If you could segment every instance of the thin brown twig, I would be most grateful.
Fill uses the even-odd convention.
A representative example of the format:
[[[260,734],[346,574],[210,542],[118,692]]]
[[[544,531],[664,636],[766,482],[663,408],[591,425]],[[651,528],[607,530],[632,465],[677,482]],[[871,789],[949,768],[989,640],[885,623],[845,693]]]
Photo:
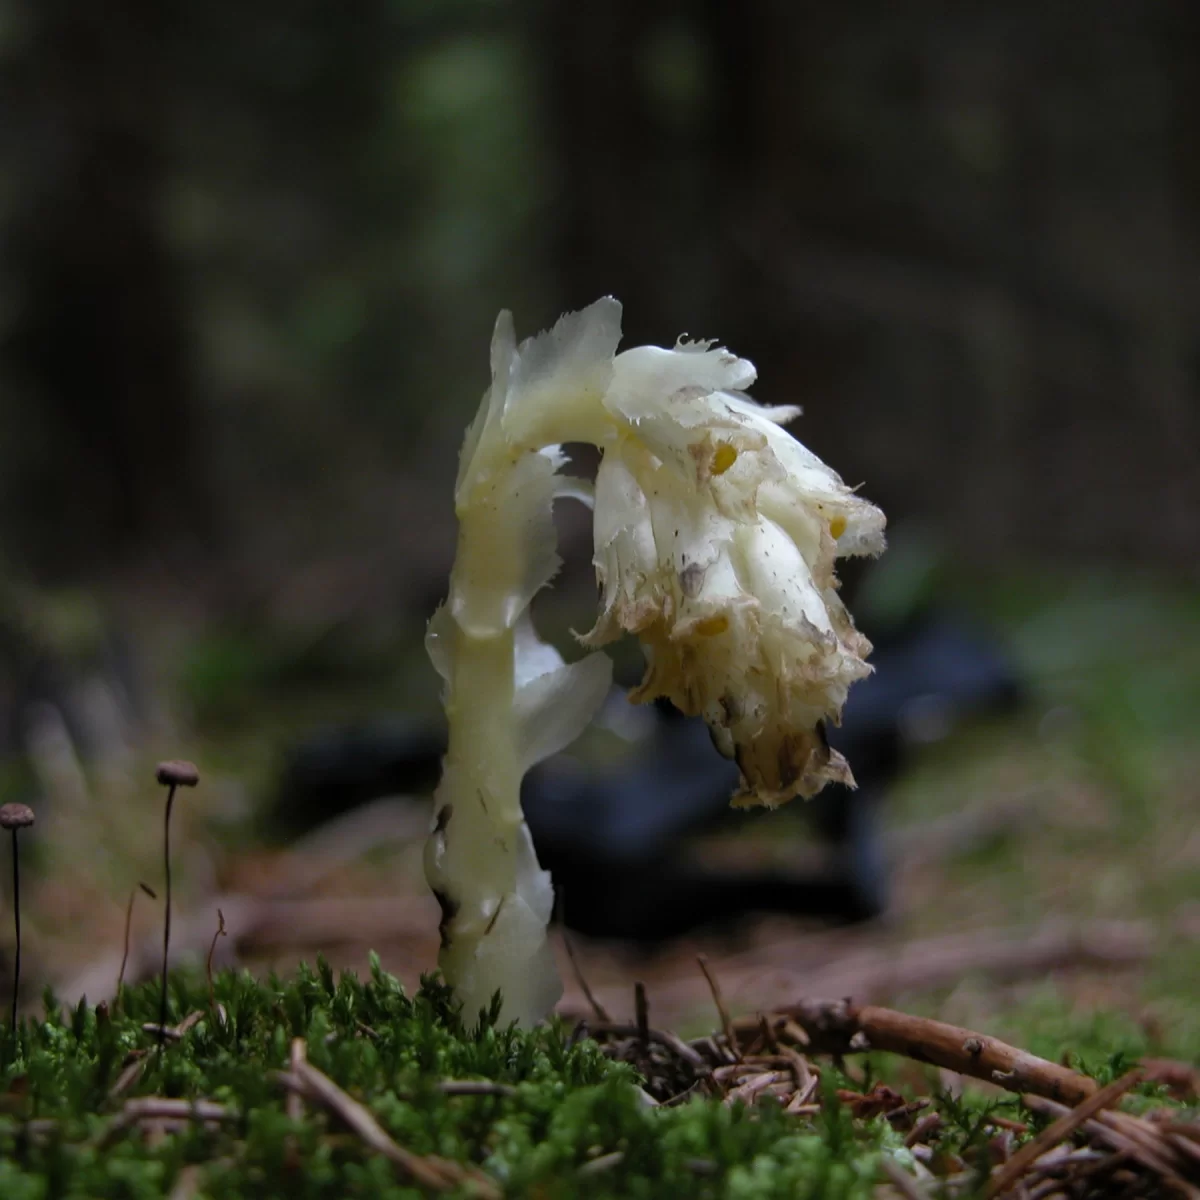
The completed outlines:
[[[930,1135],[938,1130],[943,1122],[941,1115],[936,1112],[931,1112],[919,1118],[915,1123],[912,1129],[905,1138],[904,1145],[910,1149],[917,1144],[927,1141]]]
[[[114,1004],[119,1007],[122,999],[124,978],[128,961],[132,914],[137,889],[131,889],[126,908],[124,927],[123,950],[117,981]]]
[[[289,1066],[292,1073],[298,1075],[303,1064],[307,1062],[307,1044],[303,1038],[297,1037],[291,1040],[289,1055]],[[304,1114],[304,1106],[303,1097],[300,1091],[289,1089],[285,1103],[285,1112],[289,1120],[297,1124],[302,1121]]]
[[[167,1200],[191,1200],[199,1192],[202,1182],[202,1168],[197,1164],[190,1164],[181,1168]]]
[[[304,1119],[304,1098],[302,1090],[298,1088],[288,1088],[285,1100],[285,1115],[292,1124],[298,1126]],[[287,1170],[294,1171],[301,1166],[301,1151],[298,1135],[294,1132],[289,1132],[284,1138],[284,1165]],[[307,1061],[307,1042],[302,1038],[297,1037],[292,1039],[289,1049],[289,1066],[291,1073],[295,1075],[300,1065]]]
[[[1140,1119],[1121,1112],[1105,1111],[1088,1120],[1084,1126],[1085,1132],[1126,1155],[1166,1180],[1176,1191],[1192,1200],[1200,1199],[1200,1190],[1183,1179],[1177,1169],[1178,1163],[1170,1160],[1178,1157],[1175,1145],[1163,1138],[1161,1132]],[[1032,1111],[1058,1119],[1069,1111],[1062,1105],[1047,1098],[1030,1095],[1022,1098],[1023,1104]]]
[[[218,1014],[213,977],[213,960],[218,938],[226,935],[225,920],[221,910],[218,906],[217,910],[218,920],[218,926],[213,936],[209,949],[206,961],[206,973],[210,1002],[210,1006],[215,1018]]]
[[[1166,1139],[1161,1131],[1146,1121],[1130,1114],[1111,1110],[1100,1113],[1089,1125],[1101,1139],[1159,1173],[1179,1191],[1194,1200],[1200,1200],[1200,1189],[1186,1182],[1179,1172],[1187,1172],[1190,1165],[1178,1154],[1175,1142]]]
[[[788,1061],[796,1081],[796,1095],[804,1097],[799,1103],[806,1102],[815,1090],[819,1083],[819,1076],[813,1069],[804,1055],[793,1047],[781,1044],[779,1048],[780,1055]]]
[[[195,1010],[187,1016],[176,1025],[160,1027],[157,1023],[149,1022],[143,1023],[142,1028],[143,1032],[154,1034],[156,1037],[169,1039],[173,1041],[180,1040],[203,1019],[205,1014],[202,1010]]]
[[[790,1076],[790,1071],[764,1071],[758,1072],[729,1092],[724,1098],[724,1105],[730,1106],[739,1101],[749,1106],[753,1104],[760,1093],[780,1083],[786,1082]]]
[[[885,1154],[880,1161],[880,1170],[890,1184],[907,1200],[927,1200],[928,1194],[918,1183],[918,1181],[894,1160]]]
[[[293,1071],[279,1073],[278,1077],[289,1089],[299,1088],[311,1099],[319,1102],[335,1114],[371,1149],[387,1158],[420,1184],[438,1190],[445,1190],[467,1183],[473,1183],[477,1193],[491,1200],[499,1200],[500,1192],[494,1183],[479,1171],[468,1171],[456,1164],[443,1160],[424,1158],[405,1149],[393,1140],[365,1107],[353,1099],[321,1071],[305,1061],[297,1064]]]
[[[1014,1185],[1037,1159],[1065,1141],[1091,1118],[1116,1102],[1142,1078],[1141,1069],[1135,1069],[1095,1092],[1019,1148],[987,1186],[984,1196],[989,1199],[1000,1195]]]
[[[562,927],[560,932],[573,974],[597,1020],[609,1023],[613,1019],[594,995],[584,975],[575,953],[574,947],[565,927]]]
[[[588,1177],[602,1174],[619,1166],[624,1162],[626,1156],[624,1151],[619,1150],[602,1155],[585,1163],[578,1168],[576,1173],[580,1176]]]
[[[145,1060],[142,1056],[128,1063],[110,1089],[108,1095],[112,1098],[116,1098],[126,1091],[140,1078],[145,1066]]]
[[[437,1083],[436,1090],[447,1096],[478,1096],[511,1097],[517,1095],[517,1089],[510,1085],[487,1080],[444,1080]]]
[[[648,1046],[650,1038],[648,1004],[645,986],[642,981],[636,981],[634,985],[635,1011],[635,1018],[637,1035],[643,1046]]]
[[[145,883],[139,882],[137,888],[131,889],[126,908],[124,925],[123,948],[116,988],[114,1004],[118,1007],[121,1002],[123,985],[129,954],[132,913],[137,890],[141,889],[153,899],[157,900],[157,894]]]
[[[707,957],[703,954],[698,954],[697,962],[707,982],[711,992],[713,1001],[719,1015],[723,1032],[731,1048],[737,1053],[738,1045],[730,1015],[725,1005],[719,984],[709,965]]]
[[[232,1121],[238,1118],[238,1112],[226,1106],[206,1099],[183,1099],[155,1096],[127,1100],[121,1111],[106,1129],[96,1144],[97,1149],[104,1149],[129,1127],[145,1122],[165,1122],[184,1126],[190,1122],[213,1123]]]
[[[237,1119],[238,1113],[228,1106],[204,1099],[190,1099],[150,1096],[127,1100],[123,1108],[122,1115],[132,1121],[147,1119],[176,1119],[208,1121],[225,1121]]]
[[[637,1025],[612,1023],[590,1027],[589,1032],[594,1035],[609,1036],[617,1038],[634,1037],[659,1044],[673,1051],[697,1070],[705,1070],[709,1067],[701,1054],[682,1040],[675,1034],[648,1026],[644,1030]]]

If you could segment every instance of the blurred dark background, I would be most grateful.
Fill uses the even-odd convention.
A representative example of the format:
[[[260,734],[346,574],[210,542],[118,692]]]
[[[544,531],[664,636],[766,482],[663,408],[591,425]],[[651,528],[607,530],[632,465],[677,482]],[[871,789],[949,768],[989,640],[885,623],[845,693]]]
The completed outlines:
[[[391,602],[446,566],[450,536],[446,484],[462,429],[485,383],[487,335],[497,309],[510,306],[527,334],[607,291],[625,302],[627,341],[715,335],[761,366],[760,398],[805,404],[800,434],[897,517],[922,517],[973,558],[1019,553],[1134,558],[1191,568],[1200,539],[1200,19],[1191,3],[816,5],[723,2],[425,3],[419,0],[229,4],[7,0],[0,7],[0,237],[0,530],[8,559],[44,581],[81,581],[150,562],[202,564],[247,586],[327,556],[367,555]]]
[[[758,399],[805,406],[794,432],[890,514],[894,546],[854,603],[871,629],[934,597],[993,627],[1035,698],[1022,717],[921,764],[889,809],[915,826],[971,807],[1018,813],[998,849],[902,880],[900,909],[923,927],[962,929],[1049,913],[1170,916],[1200,896],[1194,731],[1200,704],[1200,14],[1191,1],[812,5],[724,0],[364,0],[360,3],[0,0],[0,798],[45,802],[42,975],[117,939],[128,887],[157,868],[155,758],[182,755],[201,762],[207,798],[182,851],[181,888],[204,900],[198,945],[211,935],[211,897],[261,881],[254,815],[277,794],[284,748],[323,722],[369,721],[382,712],[435,715],[438,689],[419,642],[453,557],[452,483],[459,442],[487,381],[487,343],[497,310],[511,308],[524,335],[608,292],[624,301],[626,344],[712,336],[759,364]],[[586,522],[566,514],[564,532],[576,535],[564,585],[542,607],[551,634],[588,624]],[[393,887],[394,860],[374,874],[332,875],[331,894]],[[1033,808],[1060,822],[1029,855]],[[409,923],[431,956],[434,915],[422,909]],[[424,903],[418,852],[406,866],[411,903]]]

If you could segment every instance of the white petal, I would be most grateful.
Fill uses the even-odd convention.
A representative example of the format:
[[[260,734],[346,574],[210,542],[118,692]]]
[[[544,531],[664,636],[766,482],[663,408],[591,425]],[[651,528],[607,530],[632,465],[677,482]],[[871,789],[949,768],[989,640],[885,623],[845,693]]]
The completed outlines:
[[[700,351],[672,350],[651,346],[641,346],[622,352],[614,361],[612,383],[605,401],[607,406],[633,422],[668,403],[681,392],[694,389],[703,394],[725,390],[740,390],[751,385],[757,375],[753,364],[722,349]]]
[[[612,664],[607,655],[597,652],[571,664],[563,664],[526,682],[516,693],[514,705],[517,719],[519,759],[523,770],[563,750],[582,734],[603,703],[611,686]]]
[[[565,661],[555,646],[541,638],[536,631],[528,608],[519,617],[514,627],[514,688],[518,691],[528,684],[541,677],[558,671],[565,665]]]
[[[460,536],[448,607],[462,629],[476,636],[487,636],[513,625],[536,593],[552,579],[560,564],[552,513],[553,500],[560,481],[555,472],[564,459],[557,445],[538,452],[525,454],[498,481],[486,472],[471,480],[468,508],[460,507]]]
[[[593,630],[580,639],[585,645],[598,646],[619,636],[623,630],[635,630],[654,617],[661,603],[654,582],[660,570],[654,532],[647,499],[625,455],[626,446],[614,445],[607,448],[598,470],[595,484],[594,533],[594,564],[601,589],[602,611]]]
[[[766,519],[738,531],[739,560],[748,588],[766,610],[780,615],[786,621],[797,625],[802,619],[823,633],[832,633],[832,626],[821,594],[815,586],[810,569],[798,547],[775,522]]]
[[[807,541],[811,537],[802,520],[800,528],[794,530],[786,515],[788,510],[802,507],[831,529],[839,556],[880,554],[885,546],[884,532],[886,520],[881,510],[855,494],[827,464],[789,433],[763,417],[763,412],[741,397],[726,397],[731,407],[747,416],[765,436],[770,450],[783,469],[783,478],[768,485],[761,500],[771,510],[769,514],[800,540]]]
[[[480,468],[477,458],[482,444],[492,438],[485,439],[485,431],[493,434],[500,420],[508,390],[509,377],[516,354],[515,334],[511,312],[504,310],[499,313],[494,328],[490,351],[492,384],[484,396],[476,415],[466,433],[460,455],[455,490],[456,501],[462,504],[464,491]]]
[[[445,684],[450,684],[454,669],[456,626],[445,604],[439,604],[428,624],[425,637],[425,648],[433,666]]]
[[[562,316],[552,329],[525,341],[517,349],[510,374],[503,415],[504,434],[513,445],[534,447],[549,441],[584,440],[590,436],[599,442],[606,432],[603,424],[596,424],[602,412],[600,402],[610,384],[613,370],[613,357],[621,335],[621,305],[608,296],[582,310]]]

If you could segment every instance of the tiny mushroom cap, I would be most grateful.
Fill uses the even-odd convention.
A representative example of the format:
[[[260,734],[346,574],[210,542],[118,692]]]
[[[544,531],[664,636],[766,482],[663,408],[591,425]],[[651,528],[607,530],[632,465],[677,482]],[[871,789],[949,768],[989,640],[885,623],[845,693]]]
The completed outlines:
[[[8,803],[0,807],[0,828],[14,830],[33,825],[35,818],[34,812],[29,806],[19,803]]]
[[[194,787],[199,783],[199,771],[193,763],[181,760],[172,760],[159,763],[156,769],[156,778],[158,783],[165,786],[177,786]]]

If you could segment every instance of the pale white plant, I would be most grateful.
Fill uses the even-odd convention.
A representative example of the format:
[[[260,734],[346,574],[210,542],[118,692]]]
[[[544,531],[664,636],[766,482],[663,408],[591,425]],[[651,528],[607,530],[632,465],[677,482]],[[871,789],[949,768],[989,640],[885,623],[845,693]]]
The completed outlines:
[[[540,868],[520,806],[521,778],[534,763],[563,749],[583,731],[611,688],[610,660],[597,652],[569,664],[533,631],[529,604],[559,568],[551,507],[566,496],[594,505],[594,562],[603,597],[597,622],[580,640],[591,650],[630,632],[639,638],[649,665],[633,701],[665,697],[685,713],[704,717],[720,750],[737,762],[742,777],[733,803],[776,806],[796,796],[812,796],[830,781],[853,784],[850,767],[825,741],[823,724],[838,721],[850,684],[866,675],[869,647],[836,594],[835,559],[883,551],[885,517],[782,428],[800,410],[759,406],[743,393],[756,377],[752,364],[706,342],[679,342],[672,350],[645,345],[619,353],[621,305],[607,297],[518,346],[509,313],[499,315],[491,346],[492,381],[463,445],[455,493],[459,537],[448,597],[430,622],[426,645],[443,682],[450,741],[426,854],[426,875],[442,909],[440,967],[471,1017],[502,992],[502,1019],[531,1024],[548,1014],[562,992],[546,933],[554,901],[549,875]],[[594,486],[561,473],[564,443],[591,442],[603,452]]]

